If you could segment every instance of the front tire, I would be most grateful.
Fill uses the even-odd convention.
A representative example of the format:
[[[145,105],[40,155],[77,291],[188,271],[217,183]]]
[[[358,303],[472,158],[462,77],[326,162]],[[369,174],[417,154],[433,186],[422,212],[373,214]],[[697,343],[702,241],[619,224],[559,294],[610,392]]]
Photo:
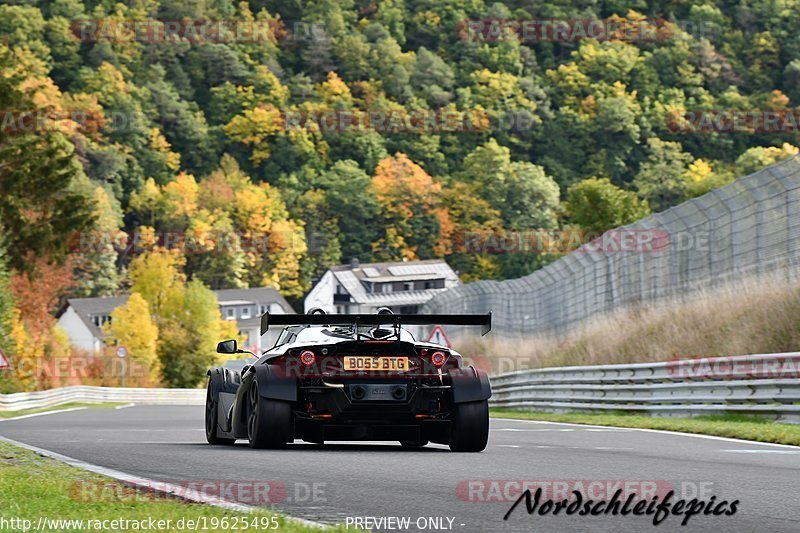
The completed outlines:
[[[260,449],[273,449],[283,447],[288,441],[292,440],[292,429],[291,425],[292,419],[291,404],[287,402],[264,398],[259,395],[257,382],[254,380],[248,395],[248,438],[250,447]]]
[[[488,400],[483,400],[472,402],[461,403],[455,405],[451,431],[451,437],[449,445],[451,452],[479,452],[484,450],[488,444],[489,424],[489,415]]]
[[[216,445],[233,445],[236,439],[222,438],[217,436],[218,424],[218,399],[212,391],[212,377],[210,377],[208,382],[207,391],[205,417],[205,431],[208,444]]]

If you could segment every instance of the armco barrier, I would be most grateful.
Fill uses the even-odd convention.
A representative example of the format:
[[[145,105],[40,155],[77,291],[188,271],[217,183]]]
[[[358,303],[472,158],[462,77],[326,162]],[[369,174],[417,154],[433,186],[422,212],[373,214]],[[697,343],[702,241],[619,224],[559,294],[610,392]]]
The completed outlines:
[[[519,371],[492,376],[493,396],[491,402],[493,407],[518,408],[552,412],[589,411],[617,411],[640,412],[658,416],[688,416],[702,414],[742,413],[762,415],[781,422],[800,423],[800,353],[754,355],[636,364],[561,367]],[[0,395],[0,411],[15,411],[25,409],[50,407],[71,402],[111,402],[159,405],[204,405],[205,389],[154,389],[75,386],[42,391]]]
[[[0,411],[15,411],[26,409],[44,408],[72,402],[98,402],[131,403],[147,405],[204,405],[206,389],[164,389],[99,387],[87,386],[73,386],[42,391],[7,394],[0,394]]]
[[[800,353],[785,353],[674,361],[655,363],[564,367],[517,371],[492,377],[492,406],[552,412],[601,412],[616,411],[639,412],[656,416],[685,416],[732,413],[761,415],[781,422],[800,423]]]

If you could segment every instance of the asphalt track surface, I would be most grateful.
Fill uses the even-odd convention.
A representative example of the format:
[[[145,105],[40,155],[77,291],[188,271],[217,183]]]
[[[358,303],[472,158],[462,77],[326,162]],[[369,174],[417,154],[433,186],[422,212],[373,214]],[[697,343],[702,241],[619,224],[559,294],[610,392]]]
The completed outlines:
[[[252,450],[241,440],[235,447],[211,446],[205,443],[202,406],[134,406],[122,409],[95,408],[0,422],[0,435],[90,463],[153,480],[174,482],[201,480],[256,480],[272,482],[273,509],[316,522],[347,524],[347,517],[409,517],[410,528],[376,527],[374,531],[615,531],[800,531],[800,448],[625,429],[492,419],[489,447],[481,454],[456,454],[437,444],[410,451],[392,443],[353,443],[318,445],[297,442],[280,451]],[[698,490],[703,499],[739,500],[738,512],[732,516],[694,516],[684,528],[679,517],[670,516],[656,528],[648,516],[552,516],[528,515],[523,502],[505,522],[503,516],[514,501],[472,501],[481,498],[503,499],[503,489],[515,500],[514,486],[503,481],[632,481],[634,487],[672,488],[690,500]],[[443,517],[444,527],[432,527],[427,517]]]

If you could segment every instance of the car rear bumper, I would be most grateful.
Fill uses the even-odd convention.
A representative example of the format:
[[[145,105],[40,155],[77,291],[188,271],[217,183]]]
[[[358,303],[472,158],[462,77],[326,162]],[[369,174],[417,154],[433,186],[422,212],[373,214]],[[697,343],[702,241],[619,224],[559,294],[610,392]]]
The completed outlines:
[[[406,440],[411,441],[426,440],[436,442],[445,441],[450,430],[451,388],[445,385],[427,386],[416,383],[392,381],[372,382],[355,381],[300,387],[298,402],[295,406],[295,437],[312,442],[339,440]]]

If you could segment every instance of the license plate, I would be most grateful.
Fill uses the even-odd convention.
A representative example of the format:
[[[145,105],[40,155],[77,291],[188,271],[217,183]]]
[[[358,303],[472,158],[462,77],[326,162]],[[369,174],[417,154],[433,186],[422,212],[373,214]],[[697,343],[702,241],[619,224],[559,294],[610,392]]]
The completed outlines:
[[[384,357],[362,356],[344,356],[344,369],[347,371],[407,371],[409,368],[408,361],[408,357]]]

